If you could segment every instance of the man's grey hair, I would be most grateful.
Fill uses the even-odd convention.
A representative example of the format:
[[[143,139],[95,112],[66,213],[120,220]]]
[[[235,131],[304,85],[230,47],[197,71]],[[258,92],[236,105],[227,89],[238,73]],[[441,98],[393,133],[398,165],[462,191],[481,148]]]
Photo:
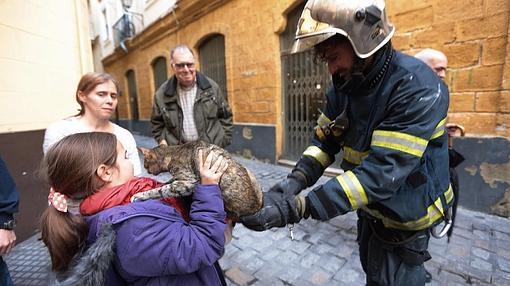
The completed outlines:
[[[186,51],[186,50],[190,52],[193,56],[194,58],[194,54],[193,50],[186,45],[184,44],[180,44],[176,46],[171,50],[170,57],[170,59],[173,60],[173,56],[176,50],[177,51]]]
[[[426,48],[415,54],[415,57],[427,63],[432,59],[442,58],[447,59],[446,55],[440,51],[434,49],[428,48]]]

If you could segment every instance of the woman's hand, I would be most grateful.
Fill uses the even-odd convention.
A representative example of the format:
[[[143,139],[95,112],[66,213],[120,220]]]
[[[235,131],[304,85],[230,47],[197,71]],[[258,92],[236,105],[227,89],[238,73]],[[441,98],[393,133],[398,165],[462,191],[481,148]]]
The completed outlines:
[[[198,152],[200,173],[201,179],[201,184],[205,185],[210,184],[218,184],[222,175],[228,167],[227,163],[222,156],[220,156],[216,153],[211,151],[205,159],[205,162],[203,156],[203,151],[201,148]],[[212,161],[215,156],[217,158],[213,165]]]

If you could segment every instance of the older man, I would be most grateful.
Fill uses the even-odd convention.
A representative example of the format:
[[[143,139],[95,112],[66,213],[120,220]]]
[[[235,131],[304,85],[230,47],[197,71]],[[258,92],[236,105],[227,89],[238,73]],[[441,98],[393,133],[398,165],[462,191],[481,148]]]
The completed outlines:
[[[171,65],[174,75],[159,87],[155,95],[151,119],[153,136],[159,144],[176,145],[197,140],[202,140],[223,147],[228,146],[231,142],[233,129],[232,114],[226,96],[222,94],[221,90],[216,82],[196,70],[194,53],[190,48],[184,45],[177,45],[171,52]]]
[[[415,57],[421,60],[426,63],[429,67],[433,69],[436,74],[443,80],[445,79],[447,64],[447,58],[445,54],[440,51],[428,48],[416,53]]]

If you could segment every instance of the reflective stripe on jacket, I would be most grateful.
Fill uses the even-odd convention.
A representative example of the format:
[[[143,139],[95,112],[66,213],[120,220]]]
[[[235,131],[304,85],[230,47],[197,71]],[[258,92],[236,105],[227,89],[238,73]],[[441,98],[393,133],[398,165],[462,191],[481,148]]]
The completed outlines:
[[[445,126],[449,97],[448,89],[440,79],[422,62],[404,54],[391,50],[377,60],[375,64],[376,68],[358,89],[347,94],[333,89],[328,92],[326,109],[319,119],[323,121],[333,120],[342,112],[341,108],[346,100],[349,126],[344,139],[342,167],[345,172],[310,192],[307,197],[313,218],[326,220],[338,215],[361,208],[373,216],[382,220],[386,227],[407,230],[418,230],[427,228],[441,220],[446,209],[450,207],[454,197],[449,182],[447,137]],[[324,141],[314,138],[310,147],[306,149],[296,167],[307,174],[309,185],[313,184],[334,159],[334,155],[339,152],[342,146],[336,142]]]

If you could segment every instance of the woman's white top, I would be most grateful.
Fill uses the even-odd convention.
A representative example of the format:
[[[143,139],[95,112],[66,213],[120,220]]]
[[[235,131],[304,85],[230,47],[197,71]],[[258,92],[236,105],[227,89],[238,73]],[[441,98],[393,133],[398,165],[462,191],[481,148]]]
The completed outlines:
[[[46,130],[43,143],[43,151],[45,154],[51,146],[66,136],[77,133],[91,132],[95,130],[89,130],[83,123],[78,120],[78,117],[74,116],[50,124]],[[132,134],[127,130],[112,122],[114,129],[113,133],[117,138],[117,139],[128,152],[129,160],[132,162],[134,170],[134,175],[137,176],[141,174],[141,164],[135,140]]]

